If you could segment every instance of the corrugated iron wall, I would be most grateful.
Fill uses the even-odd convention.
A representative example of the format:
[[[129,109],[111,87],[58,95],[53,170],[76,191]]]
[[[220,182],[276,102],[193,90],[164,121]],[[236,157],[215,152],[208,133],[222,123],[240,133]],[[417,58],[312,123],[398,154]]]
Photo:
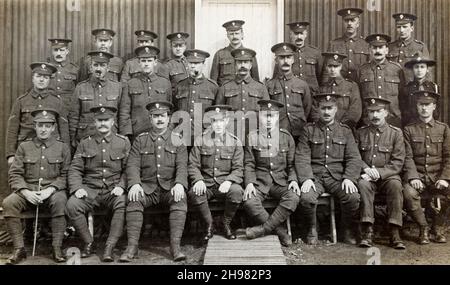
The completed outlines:
[[[372,33],[378,32],[387,34],[395,38],[395,24],[392,14],[400,12],[411,13],[418,16],[415,26],[415,38],[426,43],[431,53],[431,57],[437,60],[437,66],[433,72],[435,81],[439,86],[439,90],[442,96],[441,105],[441,119],[449,124],[450,118],[450,102],[449,98],[450,78],[449,68],[450,58],[450,38],[449,34],[450,24],[450,0],[444,0],[319,0],[285,0],[285,23],[301,20],[309,21],[311,25],[309,32],[309,40],[311,44],[323,50],[327,48],[329,41],[342,35],[343,27],[341,17],[336,14],[337,10],[348,7],[356,7],[364,9],[361,24],[361,32],[364,37]],[[289,41],[289,31],[285,28],[285,39]]]
[[[0,202],[8,192],[6,163],[4,159],[4,140],[10,110],[15,99],[31,86],[31,73],[28,65],[33,61],[45,60],[50,54],[48,38],[55,37],[67,37],[73,40],[71,48],[71,58],[76,62],[92,48],[92,41],[91,30],[98,27],[111,28],[117,32],[113,46],[113,53],[123,57],[132,53],[135,46],[135,38],[134,31],[140,28],[150,29],[159,35],[156,45],[161,49],[161,58],[165,58],[168,53],[166,35],[176,31],[183,31],[191,33],[189,46],[193,46],[195,0],[0,0],[0,73],[0,101],[2,112],[0,116],[0,162]]]

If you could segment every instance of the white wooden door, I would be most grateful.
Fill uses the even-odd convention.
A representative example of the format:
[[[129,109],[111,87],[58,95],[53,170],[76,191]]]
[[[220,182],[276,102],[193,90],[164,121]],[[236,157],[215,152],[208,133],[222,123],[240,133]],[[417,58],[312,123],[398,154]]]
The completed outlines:
[[[209,77],[212,59],[216,51],[228,45],[229,44],[225,30],[221,25],[228,21],[237,19],[246,21],[243,27],[244,33],[244,38],[243,43],[245,47],[250,48],[256,51],[260,77],[262,82],[265,78],[271,78],[274,64],[274,56],[271,52],[270,48],[275,44],[283,40],[283,31],[284,27],[283,18],[283,0],[196,0],[195,20],[195,44],[197,49],[201,49],[208,52],[212,55],[206,62],[205,75]]]

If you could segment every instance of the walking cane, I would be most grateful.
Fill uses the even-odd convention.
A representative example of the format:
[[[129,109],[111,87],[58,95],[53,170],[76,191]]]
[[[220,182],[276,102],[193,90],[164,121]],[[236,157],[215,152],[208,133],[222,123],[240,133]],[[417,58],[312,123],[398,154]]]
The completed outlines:
[[[35,256],[35,252],[37,239],[38,223],[39,208],[39,204],[37,204],[36,207],[35,220],[34,231],[33,248],[32,252],[32,256]],[[41,189],[41,184],[42,178],[40,178],[38,182],[38,194]]]

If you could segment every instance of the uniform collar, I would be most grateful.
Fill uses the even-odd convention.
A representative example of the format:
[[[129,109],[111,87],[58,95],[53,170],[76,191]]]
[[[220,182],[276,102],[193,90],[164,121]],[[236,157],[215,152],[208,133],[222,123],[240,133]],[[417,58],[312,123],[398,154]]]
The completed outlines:
[[[44,98],[48,96],[48,95],[52,93],[52,89],[48,88],[41,90],[37,90],[34,88],[32,88],[31,90],[31,94],[34,98],[38,98],[36,97],[40,96]]]
[[[319,127],[322,131],[326,129],[327,128],[331,130],[331,132],[332,130],[333,132],[336,127],[337,123],[336,124],[336,119],[331,125],[327,125],[324,123],[319,119],[318,123],[317,123]]]
[[[216,135],[216,133],[215,132],[211,130],[211,138],[216,141],[217,140],[221,142],[224,142],[226,137],[226,133],[227,134],[225,131],[222,135]]]
[[[150,136],[151,137],[153,141],[155,141],[160,137],[164,139],[166,141],[168,138],[170,134],[171,133],[169,129],[167,127],[167,129],[164,133],[160,134],[155,132],[154,130],[150,130],[149,132]]]
[[[94,135],[94,139],[95,139],[97,143],[101,143],[102,141],[103,140],[104,140],[109,143],[112,139],[113,135],[112,131],[111,134],[107,136],[105,136],[105,137],[99,134],[98,133]]]
[[[142,73],[141,75],[143,79],[147,80],[147,79],[151,81],[152,82],[156,80],[157,78],[157,76],[155,72],[150,73],[152,74],[148,74]]]
[[[51,63],[57,66],[57,67],[60,66],[64,67],[68,64],[68,60],[66,58],[66,60],[62,62],[57,62],[52,56],[50,59],[50,63]]]
[[[186,60],[185,56],[180,56],[182,57],[173,57],[173,61],[174,60],[178,62],[185,62]]]
[[[291,70],[290,72],[286,74],[282,73],[280,74],[278,78],[281,80],[286,79],[284,80],[289,80],[293,78],[294,78],[293,72]]]
[[[99,79],[92,74],[90,78],[90,81],[93,86],[94,87],[98,87],[96,86],[101,85],[102,87],[106,85],[106,77],[105,77],[101,79]]]
[[[243,79],[237,76],[236,77],[235,81],[239,84],[242,84],[240,83],[245,82],[247,84],[251,82],[252,78],[250,74],[245,78]]]
[[[38,138],[39,137],[35,137],[34,136],[33,141],[37,147],[41,147],[43,145],[48,148],[56,142],[56,138],[52,135],[45,141],[43,141]]]
[[[435,121],[433,117],[428,123],[426,123],[424,122],[418,118],[417,121],[418,122],[422,125],[426,125],[425,126],[427,125],[433,127],[434,127],[436,122]]]
[[[234,50],[235,48],[232,47],[230,43],[226,48],[227,49],[230,51]],[[241,42],[241,45],[235,49],[240,48],[245,48],[243,44]]]
[[[370,127],[370,129],[374,132],[378,132],[382,133],[388,128],[388,124],[386,121],[382,126],[378,127],[373,126],[372,124]]]
[[[336,85],[340,85],[344,80],[344,78],[342,77],[338,77],[334,78],[330,78],[329,82],[328,80],[328,85],[331,86],[334,84],[332,83],[336,83]]]
[[[202,73],[201,77],[197,78],[190,77],[191,83],[192,84],[199,84],[203,83],[204,79],[205,81],[205,77]]]
[[[413,42],[413,38],[412,35],[409,39],[405,40],[403,40],[399,39],[398,46],[403,46],[401,45],[407,46]]]
[[[355,35],[351,37],[349,36],[345,33],[344,32],[343,38],[345,42],[346,40],[346,42],[351,40],[355,42],[356,42],[357,38],[358,38],[358,34],[355,34]]]
[[[372,66],[375,67],[381,67],[379,68],[383,69],[387,63],[387,59],[386,58],[381,62],[380,63],[374,60],[371,61]]]

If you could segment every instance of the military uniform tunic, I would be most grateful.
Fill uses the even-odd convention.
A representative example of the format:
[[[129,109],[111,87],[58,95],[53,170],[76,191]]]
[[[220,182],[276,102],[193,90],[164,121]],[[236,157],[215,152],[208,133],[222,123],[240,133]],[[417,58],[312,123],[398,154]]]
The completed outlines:
[[[126,61],[122,71],[121,78],[121,82],[125,83],[129,81],[131,78],[138,77],[142,72],[142,67],[141,69],[139,58],[135,57],[131,58]],[[164,70],[161,63],[158,61],[155,67],[155,73],[159,76],[166,76],[160,71]],[[166,78],[168,78],[167,75]]]
[[[359,179],[358,186],[361,196],[361,221],[374,223],[374,201],[375,193],[381,192],[385,192],[388,211],[388,222],[402,227],[403,192],[400,175],[405,159],[405,145],[402,130],[386,123],[379,127],[371,126],[363,127],[357,130],[356,134],[356,138],[363,162],[362,169],[369,168],[375,168],[381,176],[377,181],[367,181],[363,179]]]
[[[170,58],[165,61],[163,65],[160,69],[160,72],[161,76],[169,79],[172,85],[172,89],[174,89],[178,83],[179,82],[189,77],[189,71],[188,63],[185,57],[184,56],[180,58]]]
[[[306,122],[309,116],[311,110],[312,102],[309,86],[306,82],[296,77],[291,73],[284,76],[282,75],[272,79],[267,82],[267,88],[271,99],[281,102],[284,106],[280,113],[280,127],[286,129],[294,136],[298,136],[303,126]]]
[[[118,110],[115,122],[114,131],[118,130],[121,133],[125,135],[130,135],[129,121],[130,119],[130,108],[126,100],[123,99],[122,84],[119,82],[108,79],[104,79],[100,80],[96,78],[92,77],[88,80],[86,80],[79,83],[74,91],[73,100],[69,117],[69,124],[71,143],[75,147],[80,140],[85,137],[96,133],[94,121],[94,114],[89,110],[95,106],[113,106]]]
[[[150,76],[142,73],[136,77],[129,80],[126,84],[124,90],[124,105],[127,106],[130,113],[129,115],[131,119],[129,124],[125,126],[123,133],[128,134],[133,134],[135,137],[141,133],[150,130],[150,121],[149,114],[146,108],[147,104],[153,101],[172,101],[172,91],[170,82],[165,78],[159,76],[153,73]]]
[[[56,109],[61,116],[58,116],[57,122],[57,126],[55,130],[55,136],[59,138],[64,142],[68,144],[69,142],[69,131],[67,117],[65,116],[63,102],[60,96],[55,94],[53,89],[47,89],[40,91],[36,91],[35,89],[31,89],[16,100],[12,108],[10,116],[8,120],[8,125],[6,135],[6,156],[7,158],[14,155],[19,144],[27,139],[32,138],[36,136],[33,119],[31,113],[35,108],[42,107],[46,107]]]
[[[51,79],[50,84],[50,88],[54,89],[56,94],[60,95],[66,110],[67,115],[70,109],[71,98],[77,83],[78,83],[79,67],[75,64],[67,60],[63,62],[57,62],[52,58],[49,62],[53,64],[57,68],[57,72],[55,74]]]
[[[234,58],[230,52],[234,50],[231,45],[227,45],[229,46],[223,48],[216,52],[214,56],[210,74],[210,78],[218,83],[219,86],[221,86],[225,83],[234,79],[237,72]],[[251,76],[254,80],[259,81],[259,72],[256,57],[253,57],[252,62],[252,67],[250,71]],[[242,45],[240,48],[244,48]]]

